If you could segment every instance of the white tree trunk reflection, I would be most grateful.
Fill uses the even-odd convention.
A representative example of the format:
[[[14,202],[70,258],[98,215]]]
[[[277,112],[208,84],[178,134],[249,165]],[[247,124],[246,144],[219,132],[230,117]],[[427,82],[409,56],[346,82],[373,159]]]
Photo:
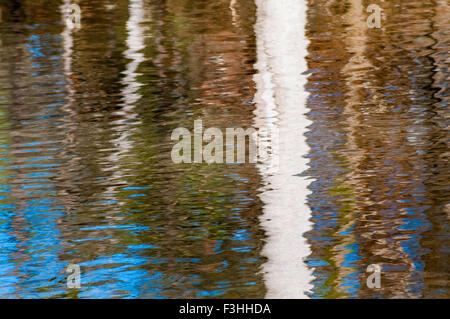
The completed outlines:
[[[299,176],[307,167],[308,160],[304,157],[309,150],[306,140],[305,133],[310,122],[306,117],[306,101],[308,95],[304,88],[307,80],[303,73],[307,70],[306,59],[308,42],[305,35],[306,13],[306,3],[302,0],[256,0],[257,8],[257,22],[255,26],[257,41],[257,62],[255,66],[259,73],[255,77],[257,92],[255,98],[257,107],[255,111],[255,126],[259,129],[275,129],[280,132],[276,148],[279,158],[279,167],[273,174],[266,163],[260,163],[259,168],[264,184],[260,197],[264,204],[264,208],[261,223],[267,235],[267,240],[263,249],[263,254],[268,259],[263,268],[269,298],[307,298],[307,292],[312,286],[312,270],[307,267],[304,260],[311,252],[303,234],[310,229],[310,208],[306,205],[309,181],[304,177]]]

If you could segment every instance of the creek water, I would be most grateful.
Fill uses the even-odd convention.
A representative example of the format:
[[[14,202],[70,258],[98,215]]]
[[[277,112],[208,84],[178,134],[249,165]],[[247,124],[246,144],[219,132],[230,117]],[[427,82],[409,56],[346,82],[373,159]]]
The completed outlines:
[[[291,0],[93,0],[81,1],[81,28],[70,29],[64,19],[70,0],[0,0],[0,298],[449,298],[450,141],[449,128],[450,3],[445,0],[379,1]],[[196,119],[201,119],[204,127],[274,129],[280,134],[275,142],[279,166],[274,172],[265,162],[240,164],[174,163],[171,158],[173,129],[184,127],[191,130]],[[66,267],[74,263],[81,266],[81,289],[68,289]],[[381,28],[368,27],[366,7],[373,2],[382,8]],[[366,285],[368,265],[381,265],[381,287],[373,290]]]

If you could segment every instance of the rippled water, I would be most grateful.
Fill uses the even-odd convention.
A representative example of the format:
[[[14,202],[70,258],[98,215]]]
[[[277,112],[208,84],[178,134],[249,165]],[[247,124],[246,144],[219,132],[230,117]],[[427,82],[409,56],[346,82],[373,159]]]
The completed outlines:
[[[198,0],[92,0],[79,2],[82,12],[81,29],[69,30],[62,17],[69,0],[26,1],[0,0],[0,298],[257,298],[268,297],[313,298],[449,298],[450,139],[449,128],[450,3],[446,0],[423,1],[249,0],[214,1]],[[173,164],[171,132],[179,126],[192,130],[194,119],[202,119],[204,127],[276,128],[280,131],[279,147],[280,169],[275,173],[263,164]],[[383,12],[382,28],[368,28],[366,8],[371,2],[379,4]],[[368,289],[366,267],[371,264],[382,265],[381,289]],[[81,265],[81,289],[68,289],[66,268],[69,263]]]

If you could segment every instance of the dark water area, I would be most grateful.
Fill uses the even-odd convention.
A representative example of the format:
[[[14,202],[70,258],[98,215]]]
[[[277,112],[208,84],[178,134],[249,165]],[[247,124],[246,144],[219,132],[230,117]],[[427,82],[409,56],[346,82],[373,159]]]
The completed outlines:
[[[98,0],[80,1],[82,28],[70,30],[64,22],[64,11],[71,1],[0,0],[0,298],[262,298],[266,297],[313,298],[449,298],[450,130],[450,3],[446,0],[397,1],[273,0]],[[192,130],[195,119],[202,119],[204,127],[261,127],[269,123],[280,128],[280,139],[297,151],[283,153],[279,172],[268,173],[261,164],[175,164],[171,159],[171,132],[180,126]],[[382,28],[368,28],[365,7],[376,2],[383,10]],[[371,289],[366,284],[368,264],[382,265],[381,288]],[[68,289],[66,268],[70,263],[81,266],[81,289]]]

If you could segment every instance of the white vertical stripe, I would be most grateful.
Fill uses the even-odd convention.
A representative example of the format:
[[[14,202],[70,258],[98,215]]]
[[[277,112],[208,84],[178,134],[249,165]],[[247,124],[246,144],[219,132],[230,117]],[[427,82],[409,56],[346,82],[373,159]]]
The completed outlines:
[[[255,66],[258,71],[254,78],[257,85],[255,119],[255,126],[259,129],[276,128],[279,133],[277,149],[279,158],[279,168],[272,173],[264,162],[258,166],[265,185],[260,196],[264,204],[261,225],[266,230],[267,239],[262,252],[268,258],[263,267],[268,298],[308,298],[306,292],[311,289],[312,273],[303,260],[311,253],[303,234],[311,228],[310,215],[310,208],[306,205],[309,181],[304,177],[297,176],[307,169],[308,160],[303,157],[308,154],[309,148],[304,135],[310,122],[306,117],[306,101],[308,95],[304,87],[307,80],[303,74],[307,69],[306,59],[308,42],[305,35],[306,7],[304,0],[256,0],[257,8],[257,21],[255,28],[257,43],[257,62]]]

